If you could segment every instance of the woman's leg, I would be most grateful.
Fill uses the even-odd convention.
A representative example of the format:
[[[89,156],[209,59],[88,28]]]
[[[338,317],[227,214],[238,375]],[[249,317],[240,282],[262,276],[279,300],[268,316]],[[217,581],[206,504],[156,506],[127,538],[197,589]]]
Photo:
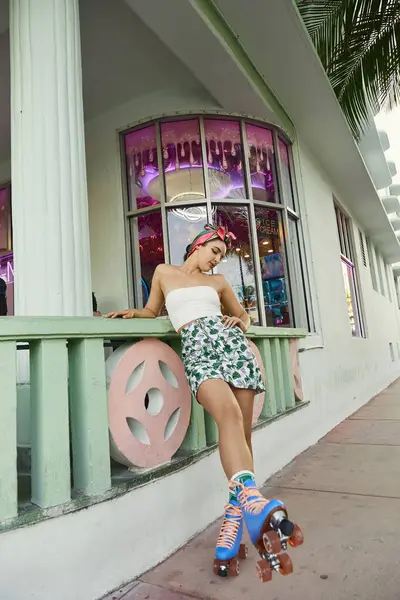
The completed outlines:
[[[253,416],[254,400],[256,392],[252,390],[245,389],[233,388],[233,392],[240,408],[243,416],[244,431],[247,444],[253,457],[252,442],[252,426]]]
[[[230,387],[225,381],[218,379],[210,379],[205,381],[200,385],[197,398],[200,403],[204,408],[214,419],[217,425],[219,433],[219,448],[222,466],[229,481],[233,475],[241,471],[253,471],[253,462],[251,453],[246,440],[243,415],[235,395]]]

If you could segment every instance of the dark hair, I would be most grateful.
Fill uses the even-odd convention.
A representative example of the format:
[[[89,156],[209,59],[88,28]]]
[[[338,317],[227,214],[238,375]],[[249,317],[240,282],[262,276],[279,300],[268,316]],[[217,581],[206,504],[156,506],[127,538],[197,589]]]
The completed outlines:
[[[183,260],[186,261],[189,252],[193,244],[193,242],[186,247],[184,257],[183,255]],[[217,238],[211,238],[203,243],[201,246],[205,246],[212,242],[213,241],[224,241]],[[225,244],[227,243],[225,242],[224,242]]]
[[[92,291],[92,302],[93,312],[97,312],[98,310],[98,305],[97,300],[94,293]]]
[[[236,236],[225,228],[221,226],[216,226],[209,223],[206,223],[203,230],[194,237],[191,243],[187,247],[183,258],[185,262],[191,250],[196,243],[196,247],[205,245],[210,242],[214,239],[218,239],[224,242],[227,247],[230,247],[232,240],[236,239]],[[205,236],[205,240],[200,245],[199,239]]]

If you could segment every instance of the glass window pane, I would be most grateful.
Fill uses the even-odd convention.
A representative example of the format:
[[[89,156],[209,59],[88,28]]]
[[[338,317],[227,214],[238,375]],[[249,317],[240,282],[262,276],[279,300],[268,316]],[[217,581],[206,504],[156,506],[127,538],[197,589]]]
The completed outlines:
[[[167,210],[168,227],[170,258],[171,265],[180,265],[184,263],[183,259],[187,246],[193,239],[204,227],[207,222],[207,215],[206,206],[191,206],[187,207],[179,207]]]
[[[360,318],[359,317],[357,301],[354,266],[342,258],[342,269],[349,317],[352,334],[355,337],[361,336]]]
[[[286,262],[285,257],[285,249],[282,237],[281,215],[279,211],[272,210],[261,206],[256,206],[255,209],[257,237],[258,241],[263,285],[264,307],[268,326],[274,326],[291,327],[288,299],[288,294],[285,267]]]
[[[278,138],[278,145],[280,162],[282,183],[282,188],[283,202],[288,206],[294,210],[295,209],[294,202],[291,174],[288,145],[280,138]]]
[[[390,301],[391,303],[392,301],[392,296],[391,287],[390,283],[391,279],[389,275],[389,266],[385,263],[384,262],[385,269],[386,281],[388,293],[388,297]]]
[[[11,188],[9,185],[0,189],[0,254],[11,251],[12,247],[11,222]]]
[[[288,224],[289,232],[289,240],[293,261],[293,271],[291,274],[291,285],[293,301],[293,307],[295,318],[295,326],[310,329],[309,315],[307,308],[306,295],[304,281],[304,272],[302,266],[298,228],[298,222],[295,220],[289,217]]]
[[[175,121],[161,124],[161,133],[163,153],[163,162],[165,174],[166,200],[168,202],[204,199],[205,195],[202,154],[198,119]],[[159,192],[152,190],[155,195]],[[154,181],[154,186],[158,183]]]
[[[276,168],[272,132],[268,129],[250,124],[246,124],[246,132],[249,151],[249,160],[252,191],[254,200],[270,202],[276,202]]]
[[[205,128],[208,174],[211,196],[214,199],[242,199],[247,197],[244,181],[242,147],[240,128],[238,121],[211,119],[207,119],[203,122]]]
[[[132,132],[126,136],[125,141],[128,182],[129,210],[133,210],[157,204],[160,202],[159,174],[158,165],[156,143],[156,128],[155,125]],[[158,186],[154,184],[154,181],[158,182]],[[151,185],[153,189],[150,190]]]
[[[143,307],[146,304],[150,290],[152,278],[156,267],[160,264],[165,262],[164,257],[161,212],[157,211],[146,215],[131,219],[131,241],[135,281],[135,286],[137,293],[139,308]]]
[[[12,253],[5,255],[0,257],[0,281],[0,304],[0,316],[10,316],[14,315],[14,272],[13,255]]]
[[[344,241],[344,234],[342,224],[341,213],[339,209],[335,205],[335,211],[338,230],[339,237],[340,251],[342,255],[345,255],[346,253]]]
[[[220,263],[215,271],[217,273],[223,274],[232,286],[239,300],[248,314],[249,314],[254,324],[260,324],[259,319],[254,271],[254,264],[249,226],[249,221],[248,208],[244,206],[218,205],[215,209],[213,216],[213,220],[216,225],[225,227],[235,234],[237,239],[232,242],[231,250],[227,254],[224,260]]]

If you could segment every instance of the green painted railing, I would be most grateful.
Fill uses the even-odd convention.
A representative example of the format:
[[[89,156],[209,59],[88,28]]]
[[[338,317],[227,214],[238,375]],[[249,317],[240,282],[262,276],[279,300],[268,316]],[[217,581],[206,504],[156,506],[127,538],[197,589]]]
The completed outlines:
[[[111,488],[111,479],[104,344],[111,340],[133,340],[155,337],[167,342],[179,353],[179,339],[167,319],[126,321],[95,318],[40,318],[0,317],[0,372],[1,394],[0,447],[0,523],[18,517],[17,428],[17,350],[22,347],[29,350],[31,427],[31,502],[44,509],[69,502],[72,492],[80,492],[88,496],[98,496]],[[267,390],[261,418],[268,419],[295,406],[295,399],[289,350],[290,340],[306,336],[304,330],[264,328],[249,329],[248,337],[254,341],[260,351],[266,372]],[[217,441],[216,425],[197,402],[193,401],[190,425],[181,449],[187,452],[196,452]]]

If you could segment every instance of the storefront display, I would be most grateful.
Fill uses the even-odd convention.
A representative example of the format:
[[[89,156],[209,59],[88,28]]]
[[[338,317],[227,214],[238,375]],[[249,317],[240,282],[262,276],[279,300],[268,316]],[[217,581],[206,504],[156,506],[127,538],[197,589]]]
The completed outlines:
[[[297,229],[299,218],[294,211],[295,203],[290,163],[290,145],[275,129],[262,124],[224,117],[191,117],[172,120],[164,119],[139,127],[125,135],[126,165],[131,244],[136,306],[141,307],[145,303],[155,268],[160,263],[182,264],[186,246],[208,221],[227,227],[235,234],[236,239],[227,255],[214,271],[225,275],[254,324],[284,327],[307,324],[295,322],[295,311],[289,282],[288,253],[299,250],[286,240],[283,223],[289,205],[291,224]],[[297,255],[290,263],[298,265],[302,258]]]

